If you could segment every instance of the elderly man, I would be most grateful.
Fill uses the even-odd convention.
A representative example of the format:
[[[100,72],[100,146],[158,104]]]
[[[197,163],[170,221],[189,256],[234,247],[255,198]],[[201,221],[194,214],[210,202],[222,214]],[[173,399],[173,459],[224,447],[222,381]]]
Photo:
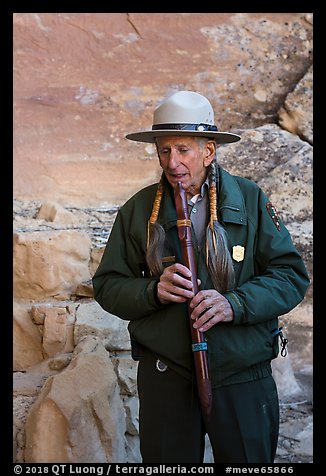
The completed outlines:
[[[271,369],[271,362],[279,353],[279,336],[278,317],[290,311],[303,299],[309,283],[306,268],[275,208],[257,184],[244,178],[231,175],[217,164],[216,157],[217,145],[241,140],[237,134],[218,131],[214,123],[214,112],[208,99],[196,92],[180,91],[166,98],[155,110],[152,129],[127,135],[130,140],[155,143],[162,174],[160,182],[145,188],[129,199],[119,211],[100,264],[93,278],[95,298],[104,309],[129,322],[133,357],[139,361],[137,380],[140,403],[139,424],[141,453],[144,463],[202,463],[204,454],[204,436],[208,434],[216,463],[273,463],[276,454],[279,426],[279,407],[277,391]],[[180,182],[187,195],[200,288],[195,294],[190,269],[183,264],[178,235],[174,193]],[[188,313],[189,309],[194,328],[205,334],[212,395],[212,409],[208,418],[203,416],[197,390]]]

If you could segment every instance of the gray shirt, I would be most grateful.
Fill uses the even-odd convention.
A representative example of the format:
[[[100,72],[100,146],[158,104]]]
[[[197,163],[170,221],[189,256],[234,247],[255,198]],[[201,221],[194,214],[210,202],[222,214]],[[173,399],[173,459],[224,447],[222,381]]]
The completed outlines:
[[[208,223],[209,215],[209,210],[208,187],[208,180],[206,179],[201,188],[200,193],[194,196],[188,200],[189,212],[191,221],[193,225],[197,241],[198,248],[202,248],[206,228]]]

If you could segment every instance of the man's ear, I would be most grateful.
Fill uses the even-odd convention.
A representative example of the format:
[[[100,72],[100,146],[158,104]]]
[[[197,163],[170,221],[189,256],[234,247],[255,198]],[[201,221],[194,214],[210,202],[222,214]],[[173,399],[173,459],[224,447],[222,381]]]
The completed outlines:
[[[210,165],[214,158],[216,150],[216,144],[214,140],[208,140],[205,146],[204,155],[204,166],[207,167]]]

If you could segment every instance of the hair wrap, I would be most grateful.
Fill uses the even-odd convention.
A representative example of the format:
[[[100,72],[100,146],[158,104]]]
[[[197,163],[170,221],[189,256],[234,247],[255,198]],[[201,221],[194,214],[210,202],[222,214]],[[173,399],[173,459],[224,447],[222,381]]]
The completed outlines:
[[[151,223],[152,225],[156,223],[158,216],[159,212],[164,189],[162,179],[163,181],[163,174],[160,181],[161,182],[159,182],[155,197],[153,206],[150,218],[148,221],[147,228],[147,247],[148,249],[150,238],[150,227]]]

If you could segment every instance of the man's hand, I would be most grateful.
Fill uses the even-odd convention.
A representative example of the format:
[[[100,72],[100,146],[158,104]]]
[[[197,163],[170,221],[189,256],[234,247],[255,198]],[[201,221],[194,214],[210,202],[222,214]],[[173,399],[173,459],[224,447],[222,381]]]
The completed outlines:
[[[198,328],[200,332],[206,331],[219,322],[231,322],[233,319],[233,310],[228,300],[216,290],[212,289],[208,290],[199,291],[190,303],[190,308],[193,309],[191,317],[195,321],[194,328]]]
[[[157,286],[157,297],[162,304],[166,304],[170,302],[178,303],[182,303],[194,297],[193,286],[191,280],[191,273],[189,269],[180,263],[176,263],[164,269]]]

